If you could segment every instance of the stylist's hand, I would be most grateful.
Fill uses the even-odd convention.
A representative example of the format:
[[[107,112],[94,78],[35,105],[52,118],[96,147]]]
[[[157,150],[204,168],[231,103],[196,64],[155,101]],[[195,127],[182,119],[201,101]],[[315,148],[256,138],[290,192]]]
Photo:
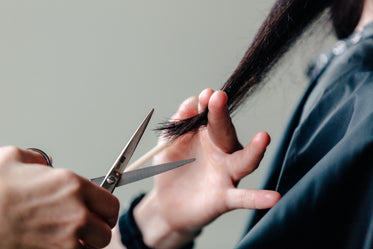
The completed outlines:
[[[64,248],[68,249],[83,248],[101,248],[109,243],[111,236],[111,229],[115,224],[118,216],[119,204],[118,200],[110,193],[87,180],[67,170],[55,169],[45,166],[45,160],[39,153],[29,150],[22,150],[15,147],[0,147],[0,248],[30,248],[37,249]]]
[[[173,119],[184,119],[195,115],[208,107],[208,125],[194,134],[187,134],[175,141],[174,144],[155,157],[155,164],[196,157],[196,161],[192,164],[181,167],[156,177],[155,188],[135,209],[135,218],[143,234],[144,240],[150,247],[159,248],[175,248],[193,239],[201,228],[225,212],[236,209],[261,209],[270,208],[279,200],[280,196],[277,192],[263,190],[237,189],[238,182],[257,168],[270,141],[269,135],[263,131],[257,134],[244,149],[237,139],[235,129],[231,121],[227,107],[227,95],[223,92],[206,89],[197,97],[186,100],[175,115]]]

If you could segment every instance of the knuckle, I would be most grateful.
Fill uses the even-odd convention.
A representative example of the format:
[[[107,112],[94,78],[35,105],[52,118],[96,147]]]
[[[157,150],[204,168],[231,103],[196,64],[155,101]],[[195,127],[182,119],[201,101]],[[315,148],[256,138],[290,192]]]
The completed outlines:
[[[21,149],[17,148],[19,147],[13,146],[5,146],[0,148],[2,149],[1,150],[3,153],[16,155],[21,152]]]
[[[66,169],[56,169],[56,172],[57,170],[59,175],[60,173],[60,177],[64,179],[73,179],[75,177],[75,173],[72,172]]]
[[[242,194],[241,201],[242,203],[240,204],[244,207],[247,207],[253,209],[257,209],[257,205],[255,195],[256,190],[252,190],[250,191],[246,191],[246,192]]]
[[[239,196],[239,206],[244,207],[247,201],[252,201],[250,200],[251,198],[251,197],[248,193],[244,192],[245,193],[241,193]]]
[[[50,185],[61,193],[66,199],[71,201],[78,202],[82,202],[84,196],[85,188],[85,184],[83,178],[73,172],[70,171],[65,169],[54,169],[51,174],[55,175],[49,180],[53,182],[54,183]]]
[[[83,182],[80,176],[79,176],[73,172],[65,169],[56,169],[54,170],[57,178],[58,179],[64,184],[68,184],[71,188],[72,189],[77,191],[78,193],[83,187]]]
[[[63,247],[61,248],[67,248],[65,249],[72,248],[80,248],[79,245],[79,244],[77,240],[74,236],[71,236],[67,238],[60,244],[63,244]]]
[[[15,146],[3,146],[5,147],[0,147],[0,156],[2,161],[9,161],[17,159],[20,159],[22,156],[22,150]]]

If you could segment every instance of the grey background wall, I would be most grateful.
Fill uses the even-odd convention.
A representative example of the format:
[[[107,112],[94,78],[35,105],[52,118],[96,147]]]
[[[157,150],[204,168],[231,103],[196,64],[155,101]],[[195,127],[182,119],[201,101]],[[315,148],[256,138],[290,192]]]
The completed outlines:
[[[0,5],[0,106],[1,110],[0,145],[14,145],[24,148],[36,146],[53,155],[55,167],[69,169],[87,178],[102,175],[108,170],[136,127],[153,106],[156,110],[149,128],[155,128],[158,123],[168,119],[183,100],[207,87],[218,89],[233,71],[272,4],[273,0],[196,1],[173,1],[169,0],[147,1],[111,0],[107,1],[89,0],[79,0],[51,1],[47,0],[21,1],[1,0]],[[256,132],[266,129],[272,136],[272,143],[261,168],[241,182],[240,187],[259,187],[269,159],[291,110],[305,86],[303,71],[306,60],[300,63],[296,51],[291,58],[271,78],[270,82],[241,109],[234,119],[241,142],[245,145]],[[225,215],[205,228],[202,236],[198,239],[196,248],[232,248],[239,238],[246,218],[250,212],[242,209]],[[116,194],[123,205],[137,193],[150,190],[153,182],[149,179],[121,188]],[[144,136],[134,157],[138,157],[156,144],[158,134],[149,129]],[[302,70],[288,70],[295,65]]]

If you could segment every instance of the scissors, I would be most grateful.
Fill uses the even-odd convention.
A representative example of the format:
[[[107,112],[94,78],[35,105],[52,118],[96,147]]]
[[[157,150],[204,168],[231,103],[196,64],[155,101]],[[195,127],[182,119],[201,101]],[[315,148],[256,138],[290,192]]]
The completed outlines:
[[[90,180],[112,193],[115,189],[117,187],[137,181],[146,178],[159,174],[192,162],[195,160],[194,158],[162,164],[125,172],[125,170],[146,128],[154,111],[153,108],[135,132],[125,147],[120,154],[111,168],[105,176],[94,178]]]

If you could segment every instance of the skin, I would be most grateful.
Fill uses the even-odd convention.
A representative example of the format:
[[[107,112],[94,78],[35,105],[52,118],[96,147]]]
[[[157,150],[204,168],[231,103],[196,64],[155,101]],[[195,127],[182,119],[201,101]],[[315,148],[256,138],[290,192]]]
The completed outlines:
[[[361,31],[365,25],[366,25],[372,22],[373,20],[373,0],[365,0],[363,9],[361,17],[358,24],[356,28],[356,31]]]
[[[45,166],[45,159],[37,152],[29,150],[24,150],[14,147],[0,147],[0,248],[33,248],[37,249],[48,248],[102,248],[110,242],[111,236],[111,228],[116,224],[119,208],[119,202],[113,195],[84,178],[64,169],[55,169]]]

